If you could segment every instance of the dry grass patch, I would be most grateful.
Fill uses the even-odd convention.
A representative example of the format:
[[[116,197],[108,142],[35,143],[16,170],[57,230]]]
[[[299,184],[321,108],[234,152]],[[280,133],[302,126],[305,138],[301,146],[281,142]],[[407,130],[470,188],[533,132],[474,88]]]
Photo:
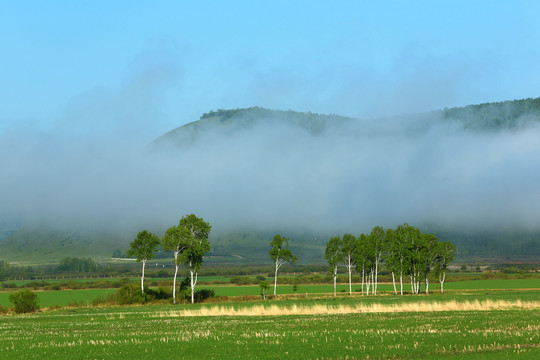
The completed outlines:
[[[333,306],[324,304],[297,306],[299,305],[286,306],[272,305],[268,306],[260,305],[249,307],[235,308],[227,306],[210,306],[195,310],[188,309],[184,310],[175,310],[151,314],[150,317],[177,317],[200,316],[267,316],[300,315],[342,314],[365,313],[411,312],[463,311],[507,310],[516,309],[532,310],[540,309],[540,301],[507,301],[503,300],[493,301],[489,300],[481,301],[476,300],[462,302],[452,301],[427,303],[420,302],[401,304],[376,304],[365,305],[361,304],[353,305],[343,305]]]

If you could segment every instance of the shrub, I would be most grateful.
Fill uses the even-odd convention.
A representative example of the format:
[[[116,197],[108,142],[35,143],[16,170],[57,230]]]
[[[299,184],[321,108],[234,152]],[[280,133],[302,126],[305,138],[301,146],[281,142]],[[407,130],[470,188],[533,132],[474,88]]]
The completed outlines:
[[[207,289],[201,289],[196,291],[195,290],[194,297],[195,302],[201,302],[205,300],[206,299],[211,298],[215,296],[215,292],[213,290]]]
[[[252,284],[253,280],[248,277],[236,276],[230,279],[231,284],[232,283],[238,285],[247,285]]]
[[[156,277],[161,278],[167,278],[171,276],[171,275],[168,271],[164,270],[161,270],[157,272]]]
[[[130,283],[123,286],[117,291],[116,295],[116,299],[119,304],[123,305],[127,304],[144,303],[146,300],[145,294],[142,293],[140,286],[136,283]]]
[[[23,290],[11,294],[9,297],[10,302],[12,302],[15,306],[15,313],[25,313],[37,311],[39,308],[37,297],[35,293],[29,290]]]
[[[8,308],[2,305],[0,305],[0,314],[6,314],[9,310]]]
[[[153,300],[155,299],[157,300],[168,299],[172,298],[172,291],[168,288],[167,288],[160,286],[157,290],[149,289],[151,288],[145,289],[145,293],[149,298]]]

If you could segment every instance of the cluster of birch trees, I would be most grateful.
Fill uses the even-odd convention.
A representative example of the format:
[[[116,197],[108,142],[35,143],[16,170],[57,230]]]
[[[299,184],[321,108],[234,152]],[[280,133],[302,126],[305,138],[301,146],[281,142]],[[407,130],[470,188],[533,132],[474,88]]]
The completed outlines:
[[[392,273],[394,292],[397,296],[396,276],[399,280],[399,294],[403,295],[403,287],[404,277],[409,276],[412,294],[420,294],[422,279],[425,284],[425,292],[429,294],[429,276],[433,271],[438,278],[443,293],[446,273],[449,265],[454,260],[455,246],[449,242],[440,242],[434,234],[423,233],[418,229],[405,223],[394,229],[384,229],[379,226],[374,227],[370,234],[361,234],[357,237],[348,233],[342,236],[331,237],[326,246],[325,257],[329,266],[329,270],[333,277],[334,287],[334,297],[336,293],[336,285],[339,265],[345,265],[349,278],[349,291],[352,295],[352,286],[351,277],[354,269],[362,275],[362,293],[377,295],[378,276],[383,264],[386,269]]]
[[[183,264],[190,271],[191,303],[194,303],[194,290],[198,278],[198,274],[203,262],[203,258],[210,250],[210,245],[208,239],[209,233],[211,229],[211,225],[192,213],[181,218],[178,225],[168,228],[162,239],[146,230],[141,231],[131,243],[129,251],[127,252],[128,256],[135,256],[139,262],[142,262],[141,291],[144,293],[144,277],[145,265],[147,261],[153,258],[160,245],[166,251],[172,251],[174,255],[175,269],[173,284],[173,303],[176,303],[176,281],[179,267]]]

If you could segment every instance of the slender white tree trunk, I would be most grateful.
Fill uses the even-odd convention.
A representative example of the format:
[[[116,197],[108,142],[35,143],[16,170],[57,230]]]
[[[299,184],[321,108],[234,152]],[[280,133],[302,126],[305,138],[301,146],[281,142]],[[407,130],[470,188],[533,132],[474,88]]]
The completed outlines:
[[[349,292],[351,296],[352,294],[352,265],[349,260],[348,270],[349,276]]]
[[[377,289],[378,271],[378,261],[379,263],[378,257],[375,262],[375,272],[374,276],[373,295],[376,295],[377,293]]]
[[[370,287],[371,289],[372,296],[374,291],[373,289],[374,287],[373,278],[374,280],[373,273],[373,268],[372,268],[369,273],[367,279],[368,277],[367,284],[367,295],[369,296]]]
[[[141,285],[141,290],[144,295],[144,277],[145,269],[146,259],[143,259],[142,262],[142,268]]]
[[[190,275],[191,295],[191,302],[193,305],[194,301],[194,289],[197,282],[198,273],[191,269],[190,270]],[[191,267],[191,262],[190,265]]]
[[[337,266],[335,266],[333,272],[334,288],[334,296],[335,298],[337,294],[336,291],[337,274]]]
[[[365,268],[363,264],[362,269],[362,297],[364,294],[364,288],[365,272]]]
[[[177,264],[177,260],[178,252],[176,251],[174,252],[175,264],[175,272],[173,282],[173,304],[176,304],[176,282],[179,265]]]
[[[400,273],[400,292],[402,296],[403,294],[403,271],[401,268]]]
[[[444,293],[444,291],[443,287],[445,278],[445,273],[444,271],[442,276],[443,277],[439,276],[439,280],[441,284],[441,293]]]
[[[276,296],[277,292],[277,284],[278,270],[278,266],[276,261],[275,275],[274,288],[274,296]]]
[[[429,294],[429,277],[427,272],[426,271],[425,280],[425,288],[426,288],[425,290],[426,294]]]
[[[395,295],[397,295],[396,285],[395,280],[395,274],[393,270],[392,272],[393,286]]]

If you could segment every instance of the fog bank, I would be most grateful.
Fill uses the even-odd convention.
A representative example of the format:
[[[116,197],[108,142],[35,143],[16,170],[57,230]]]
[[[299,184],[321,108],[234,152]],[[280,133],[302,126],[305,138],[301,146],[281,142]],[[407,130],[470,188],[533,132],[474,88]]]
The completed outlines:
[[[115,229],[163,229],[177,222],[182,215],[195,213],[211,223],[215,232],[247,227],[265,230],[293,228],[344,233],[368,231],[375,225],[392,226],[405,222],[413,224],[437,224],[483,228],[495,226],[517,226],[538,229],[540,209],[540,126],[531,126],[512,131],[474,132],[462,130],[458,123],[444,122],[434,114],[420,117],[411,116],[377,120],[358,120],[342,126],[330,127],[323,133],[314,135],[295,126],[274,122],[232,132],[223,132],[218,128],[206,132],[190,147],[178,149],[165,147],[160,151],[148,151],[146,146],[152,139],[141,141],[141,136],[127,136],[133,129],[102,136],[94,132],[86,136],[71,136],[68,131],[40,131],[26,126],[3,133],[0,138],[1,190],[0,216],[8,223],[27,224],[46,222],[51,225]]]

